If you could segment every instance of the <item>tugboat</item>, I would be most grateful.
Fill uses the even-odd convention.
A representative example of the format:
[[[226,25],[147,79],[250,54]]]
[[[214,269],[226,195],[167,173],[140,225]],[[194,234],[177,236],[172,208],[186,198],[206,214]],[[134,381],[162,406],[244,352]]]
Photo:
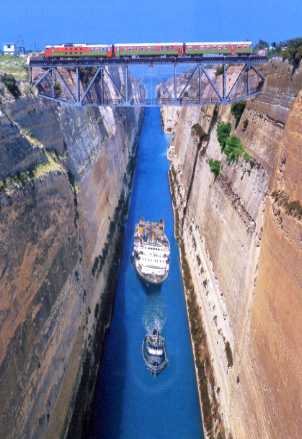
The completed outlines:
[[[133,250],[132,255],[135,267],[140,277],[148,283],[153,284],[160,284],[167,278],[169,270],[170,248],[169,242],[164,230],[164,224],[163,220],[156,222],[148,222],[141,219],[135,229]]]
[[[161,336],[158,330],[154,329],[152,333],[153,334],[145,335],[142,347],[142,352],[144,361],[147,368],[152,374],[157,375],[167,366],[168,362],[167,356],[165,348],[165,340],[163,336]]]

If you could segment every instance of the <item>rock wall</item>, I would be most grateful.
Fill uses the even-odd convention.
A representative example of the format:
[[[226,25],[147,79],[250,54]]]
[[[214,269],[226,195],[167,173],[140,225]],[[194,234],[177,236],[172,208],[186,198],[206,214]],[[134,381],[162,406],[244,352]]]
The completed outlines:
[[[163,123],[167,132],[171,133],[169,156],[171,161],[170,180],[175,216],[175,230],[180,244],[182,267],[204,426],[209,438],[257,439],[301,438],[302,423],[298,413],[302,400],[302,379],[298,364],[301,353],[302,305],[301,300],[302,274],[302,173],[302,118],[301,105],[302,69],[293,73],[287,64],[270,63],[263,68],[267,78],[263,94],[247,104],[237,128],[229,107],[219,108],[162,108]],[[252,157],[250,161],[239,159],[237,163],[228,164],[217,140],[216,128],[219,121],[230,122],[236,134]],[[216,179],[209,168],[209,159],[220,160],[223,169]]]
[[[111,308],[122,218],[127,202],[135,158],[136,140],[140,128],[141,112],[136,110],[112,110],[108,108],[70,108],[44,102],[28,94],[16,99],[5,99],[0,106],[0,276],[1,286],[0,311],[0,436],[8,438],[64,438],[70,429],[73,438],[81,436],[81,421],[92,396],[104,332],[110,322]],[[76,408],[77,413],[71,424],[72,414]]]

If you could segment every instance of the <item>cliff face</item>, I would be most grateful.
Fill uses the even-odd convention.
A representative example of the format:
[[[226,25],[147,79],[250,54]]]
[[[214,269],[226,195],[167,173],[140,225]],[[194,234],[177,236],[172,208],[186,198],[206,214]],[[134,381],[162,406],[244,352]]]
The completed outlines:
[[[0,312],[0,436],[7,438],[60,438],[66,435],[74,407],[84,412],[91,396],[104,331],[110,320],[117,247],[121,230],[121,218],[127,199],[132,173],[136,139],[139,129],[141,113],[135,110],[112,110],[108,108],[78,108],[60,107],[28,96],[17,99],[6,99],[0,106],[0,273],[1,289]],[[79,389],[83,398],[80,405],[76,397]],[[80,430],[77,425],[77,434],[79,438]]]
[[[171,160],[170,179],[175,211],[176,231],[180,244],[187,302],[204,423],[209,437],[229,438],[268,439],[284,437],[299,438],[302,433],[302,424],[298,412],[302,399],[302,384],[299,370],[301,321],[302,251],[302,179],[301,175],[302,153],[302,123],[301,100],[302,75],[300,69],[293,75],[288,65],[271,63],[265,67],[266,82],[263,94],[247,104],[237,128],[229,108],[201,108],[163,109],[162,114],[165,129],[173,135],[168,155]],[[228,164],[217,140],[216,127],[219,121],[231,122],[234,131],[252,157],[249,162],[240,158],[238,163]],[[209,167],[208,159],[221,160],[221,174],[215,179]]]

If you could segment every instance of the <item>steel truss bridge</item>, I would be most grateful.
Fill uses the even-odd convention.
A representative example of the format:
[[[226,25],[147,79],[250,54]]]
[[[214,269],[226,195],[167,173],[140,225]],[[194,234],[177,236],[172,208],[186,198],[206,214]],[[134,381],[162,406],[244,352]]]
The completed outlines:
[[[31,86],[37,90],[37,95],[43,98],[62,103],[81,106],[86,105],[105,105],[122,107],[175,105],[179,106],[190,105],[229,104],[242,100],[247,100],[260,93],[264,82],[264,77],[257,67],[267,62],[267,57],[253,55],[227,56],[201,56],[166,57],[151,57],[88,59],[63,59],[31,58],[29,64],[29,71]],[[165,66],[165,76],[157,71]],[[144,68],[143,76],[139,77],[142,67]],[[150,88],[150,78],[152,78],[152,83]]]

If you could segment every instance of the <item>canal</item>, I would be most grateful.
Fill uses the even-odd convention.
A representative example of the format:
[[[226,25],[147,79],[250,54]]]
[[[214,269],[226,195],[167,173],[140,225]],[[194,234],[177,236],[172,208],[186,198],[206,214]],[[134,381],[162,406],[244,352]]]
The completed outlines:
[[[173,214],[168,182],[167,139],[161,128],[160,114],[159,109],[146,109],[138,152],[137,163],[127,223],[125,227],[123,250],[119,272],[112,324],[106,338],[101,368],[97,383],[95,408],[91,425],[90,439],[166,439],[170,438],[189,439],[199,439],[203,437],[191,346],[179,262],[178,248],[173,234]],[[138,278],[131,262],[131,250],[135,225],[141,217],[150,220],[164,219],[166,226],[166,232],[171,245],[171,264],[168,278],[159,289],[148,289]],[[141,351],[142,343],[146,330],[155,326],[160,328],[166,339],[166,346],[169,363],[167,368],[158,376],[154,377],[146,370]]]

